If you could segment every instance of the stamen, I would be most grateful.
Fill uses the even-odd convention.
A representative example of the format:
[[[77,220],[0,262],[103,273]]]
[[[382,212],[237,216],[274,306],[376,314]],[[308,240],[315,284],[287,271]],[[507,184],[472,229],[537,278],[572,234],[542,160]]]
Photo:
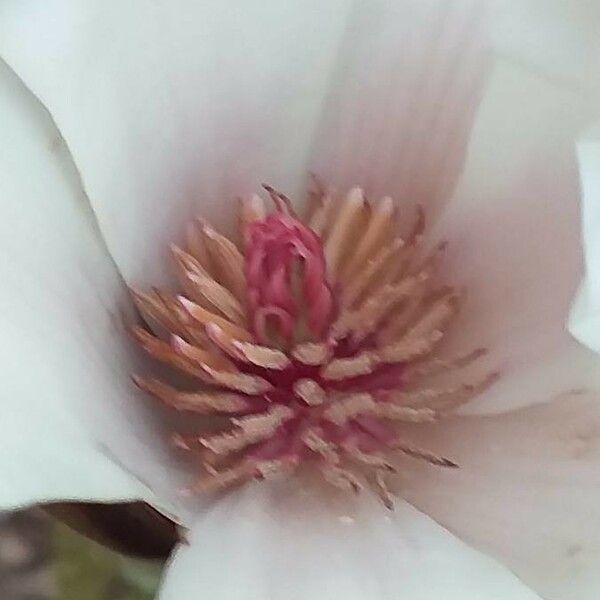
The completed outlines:
[[[342,358],[333,360],[321,370],[321,375],[324,379],[332,381],[338,381],[349,378],[372,373],[375,367],[378,363],[377,358],[373,352],[367,351],[350,358]]]
[[[213,493],[227,488],[252,478],[255,473],[255,468],[251,463],[244,462],[224,471],[217,471],[209,465],[205,465],[207,472],[207,476],[201,478],[189,488],[182,490],[182,494],[187,496],[196,493],[205,493],[203,494]]]
[[[360,299],[376,277],[390,261],[392,259],[396,259],[399,251],[403,247],[404,243],[401,238],[397,238],[388,245],[379,250],[375,257],[369,260],[366,264],[364,268],[349,281],[345,285],[341,295],[341,301],[342,307],[347,308],[352,307]]]
[[[361,220],[365,206],[365,202],[361,188],[353,188],[349,193],[341,208],[330,234],[325,244],[324,252],[328,268],[328,272],[331,282],[336,280],[342,257],[348,246],[352,241],[357,225]]]
[[[410,457],[425,461],[433,465],[442,467],[453,468],[457,468],[460,466],[447,458],[441,457],[426,451],[400,442],[391,445],[392,448],[400,451]]]
[[[185,329],[175,317],[171,313],[159,297],[153,292],[149,294],[130,288],[131,295],[136,306],[143,316],[159,324],[169,331],[176,331],[181,334],[185,334]]]
[[[253,435],[261,434],[267,430],[275,431],[284,421],[292,418],[295,414],[291,408],[280,405],[276,405],[265,414],[232,419],[232,423],[238,427],[246,434]]]
[[[188,255],[176,246],[172,244],[171,248],[176,258],[179,267],[178,271],[180,282],[186,291],[196,302],[200,302],[202,307],[209,308],[214,307],[231,321],[242,326],[246,325],[246,316],[242,306],[231,292],[207,274],[192,256]]]
[[[147,353],[153,358],[170,365],[188,374],[198,378],[206,382],[211,381],[205,371],[195,366],[193,362],[175,353],[169,344],[157,338],[139,326],[129,327],[129,331],[132,336]]]
[[[224,283],[240,302],[244,303],[246,294],[246,284],[244,274],[244,259],[235,245],[230,240],[219,234],[205,222],[202,229],[206,246],[211,260],[215,267],[215,271],[223,279],[222,283]]]
[[[375,488],[377,492],[385,507],[389,510],[394,510],[394,505],[393,500],[385,479],[384,471],[378,469],[375,473]]]
[[[462,403],[492,385],[499,377],[499,373],[492,373],[486,377],[483,381],[475,384],[470,383],[457,386],[451,386],[443,388],[435,388],[423,389],[412,392],[400,392],[392,393],[387,397],[394,402],[406,406],[416,407],[425,406],[438,408],[438,410],[448,406],[456,407],[458,403]]]
[[[320,204],[315,211],[309,222],[309,227],[318,235],[323,239],[324,239],[327,228],[330,223],[332,214],[334,209],[334,202],[330,195],[322,198],[322,199]]]
[[[327,188],[321,179],[315,173],[309,172],[309,183],[307,193],[307,201],[306,212],[303,221],[307,223],[310,223],[311,218],[322,204],[323,199],[327,196]]]
[[[426,215],[424,209],[422,205],[417,205],[416,210],[416,219],[412,229],[407,239],[407,247],[413,247],[419,243],[422,239],[423,235],[425,231],[426,223]]]
[[[240,217],[242,234],[245,233],[249,225],[257,221],[263,221],[266,217],[266,212],[264,203],[261,197],[256,194],[254,194],[248,198],[241,199],[241,204]]]
[[[430,407],[418,408],[406,407],[388,403],[378,403],[367,413],[384,419],[401,421],[408,423],[429,423],[437,420],[437,413]]]
[[[447,412],[455,410],[464,404],[471,401],[475,396],[479,395],[489,388],[499,379],[500,375],[497,371],[487,375],[482,381],[475,383],[470,383],[442,388],[423,389],[412,392],[391,394],[390,398],[393,402],[416,408],[425,406],[440,411]]]
[[[377,353],[380,360],[385,363],[404,362],[412,361],[425,356],[431,352],[442,338],[444,334],[440,331],[434,330],[426,337],[419,339],[415,339],[412,337],[407,337],[394,344],[381,348]]]
[[[171,440],[172,444],[174,447],[187,452],[191,451],[194,446],[200,444],[200,438],[197,436],[185,436],[181,434],[177,433],[172,435]]]
[[[374,332],[389,313],[403,300],[411,297],[422,283],[422,278],[417,276],[411,276],[405,278],[397,284],[390,284],[386,285],[373,295],[356,311],[343,313],[333,327],[333,333],[337,338],[350,334],[355,338],[360,340],[366,338],[369,334]]]
[[[499,371],[491,373],[478,383],[472,384],[464,384],[453,397],[445,398],[440,398],[435,404],[438,411],[445,413],[452,411],[469,402],[475,397],[481,394],[497,382],[501,375]]]
[[[328,442],[323,436],[323,432],[321,428],[317,428],[313,427],[305,431],[302,437],[302,441],[308,449],[317,454],[331,464],[337,464],[339,461],[339,456],[336,451],[336,446],[332,443]]]
[[[180,411],[191,411],[203,414],[237,414],[256,410],[261,407],[266,409],[266,403],[259,399],[255,399],[236,394],[220,392],[183,392],[165,384],[155,378],[144,378],[134,375],[132,377],[136,385],[141,389],[161,400],[166,404]]]
[[[332,345],[324,342],[318,343],[307,342],[296,346],[292,352],[292,356],[299,362],[305,365],[314,366],[320,366],[329,361],[332,355]]]
[[[273,385],[263,378],[255,375],[249,375],[241,372],[219,371],[211,368],[206,365],[204,367],[207,373],[211,376],[214,383],[220,386],[247,394],[252,395],[257,395],[264,394],[273,389]]]
[[[384,328],[379,331],[377,337],[378,344],[384,346],[392,343],[397,340],[406,330],[410,325],[416,321],[421,313],[426,293],[426,281],[422,279],[420,285],[416,288],[411,296],[397,314],[391,318]]]
[[[290,366],[291,362],[289,358],[282,351],[251,343],[235,341],[234,346],[245,360],[250,363],[263,368],[275,370],[283,370]]]
[[[267,461],[257,462],[255,465],[255,477],[266,480],[282,479],[291,476],[298,466],[298,460],[294,458],[284,458]]]
[[[429,256],[425,259],[421,265],[414,268],[415,272],[421,272],[426,271],[431,273],[435,271],[440,265],[442,259],[448,247],[448,242],[444,240],[437,244],[434,249]]]
[[[323,418],[339,426],[344,425],[350,420],[361,414],[371,414],[377,410],[377,404],[371,394],[367,393],[358,393],[345,396],[342,400],[332,403],[323,414]]]
[[[313,379],[299,379],[294,384],[294,393],[307,404],[310,406],[317,406],[323,404],[327,398],[326,393]]]
[[[388,237],[392,231],[394,207],[391,197],[385,197],[380,201],[372,212],[367,228],[355,251],[346,265],[343,270],[341,278],[344,282],[348,280],[358,272],[361,268],[381,246],[385,244]]]
[[[204,237],[200,228],[201,226],[198,222],[194,221],[189,223],[186,229],[186,248],[189,254],[196,260],[198,265],[205,271],[207,275],[212,277],[214,275],[209,253],[204,241]]]
[[[354,444],[346,444],[342,446],[349,458],[370,467],[374,467],[380,470],[387,471],[393,473],[397,472],[395,468],[385,457],[380,454],[374,453],[366,453],[362,451]]]
[[[293,411],[287,407],[277,406],[264,414],[245,417],[241,419],[232,419],[232,424],[237,428],[232,432],[228,432],[201,438],[200,443],[216,454],[223,455],[238,451],[248,446],[271,437],[284,421],[293,417]]]
[[[450,291],[434,302],[432,304],[421,318],[409,329],[405,335],[405,339],[417,339],[426,337],[436,330],[441,330],[458,310],[458,296],[454,291]]]
[[[193,319],[203,326],[210,324],[217,325],[232,337],[239,340],[246,341],[252,341],[252,335],[245,329],[213,313],[190,301],[183,296],[178,296],[177,299],[181,305]]]
[[[325,480],[332,485],[343,490],[351,491],[357,494],[361,492],[363,486],[358,477],[348,470],[324,460],[319,463],[319,467]]]
[[[207,368],[220,369],[230,371],[235,371],[235,365],[224,357],[210,350],[188,343],[182,338],[176,335],[171,335],[171,347],[176,353],[185,357],[191,362],[207,372]]]
[[[446,359],[434,358],[423,364],[416,364],[410,367],[407,373],[407,380],[417,379],[426,376],[432,377],[445,372],[463,368],[474,362],[478,359],[486,355],[488,351],[486,348],[478,348],[468,353],[454,358]]]
[[[282,370],[286,368],[291,364],[290,360],[285,353],[275,349],[247,342],[243,342],[234,339],[227,335],[224,330],[214,323],[209,323],[206,327],[207,334],[210,340],[224,352],[231,357],[246,363],[269,369],[278,370]]]

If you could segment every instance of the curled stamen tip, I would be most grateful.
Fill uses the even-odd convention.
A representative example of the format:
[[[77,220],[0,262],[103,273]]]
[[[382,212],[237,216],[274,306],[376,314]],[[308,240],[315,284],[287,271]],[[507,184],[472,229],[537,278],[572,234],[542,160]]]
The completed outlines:
[[[186,307],[190,305],[191,304],[189,300],[184,296],[180,294],[179,294],[175,296],[177,300],[182,306]]]
[[[219,472],[217,470],[213,465],[208,462],[203,462],[203,466],[209,475],[214,476],[218,475]]]
[[[174,447],[187,451],[191,450],[190,446],[189,445],[185,440],[182,435],[178,434],[174,434],[171,439],[171,442]]]
[[[131,374],[131,379],[136,386],[141,388],[143,383],[143,380],[139,375],[135,374]]]
[[[223,329],[217,324],[213,322],[209,322],[205,324],[205,330],[207,334],[210,337],[216,337],[220,336],[223,332]]]
[[[287,196],[286,196],[281,192],[277,190],[272,186],[266,183],[262,183],[261,185],[271,196],[275,196],[278,198],[283,199],[287,199]]]
[[[171,334],[170,339],[170,344],[173,350],[180,353],[184,351],[185,347],[187,344],[184,339],[176,334]]]
[[[144,292],[133,287],[128,287],[129,293],[136,299],[142,298],[145,296]]]
[[[212,450],[211,446],[212,446],[211,442],[209,438],[201,437],[198,438],[198,443],[202,446],[210,450]],[[208,464],[204,464],[205,469],[210,473],[208,474],[214,475],[216,472],[216,470]]]
[[[201,228],[203,232],[207,237],[214,238],[217,234],[216,230],[205,220],[203,219],[199,219],[199,221]]]
[[[359,204],[365,204],[365,198],[363,189],[358,186],[354,186],[349,192],[347,196],[347,202]]]
[[[191,314],[193,312],[194,308],[194,303],[189,300],[189,299],[182,295],[177,295],[176,298],[178,302],[182,307],[185,311]]]
[[[294,212],[292,206],[291,200],[283,193],[278,191],[274,188],[268,184],[264,183],[263,182],[262,186],[268,193],[275,204],[276,208],[279,212],[288,214],[293,216]]]
[[[217,373],[217,371],[204,362],[200,362],[200,366],[208,375],[215,376]]]

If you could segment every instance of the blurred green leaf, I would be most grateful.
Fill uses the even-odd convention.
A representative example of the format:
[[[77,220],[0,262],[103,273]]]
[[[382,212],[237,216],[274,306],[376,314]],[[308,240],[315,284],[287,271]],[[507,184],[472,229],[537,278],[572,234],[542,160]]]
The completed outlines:
[[[148,561],[141,561],[125,558],[97,544],[74,532],[64,525],[57,525],[54,534],[54,542],[56,561],[56,580],[59,600],[152,600],[155,595],[160,577],[161,565]]]

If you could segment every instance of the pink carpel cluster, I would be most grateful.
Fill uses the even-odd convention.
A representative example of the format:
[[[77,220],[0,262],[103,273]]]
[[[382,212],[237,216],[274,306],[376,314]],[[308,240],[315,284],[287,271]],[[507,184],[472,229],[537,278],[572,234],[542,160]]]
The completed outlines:
[[[277,322],[276,326],[283,338],[289,342],[293,340],[302,312],[306,314],[308,328],[317,339],[322,338],[330,323],[333,310],[333,295],[326,279],[326,266],[321,243],[317,235],[297,219],[281,210],[262,219],[250,223],[245,232],[247,297],[247,304],[253,330],[258,342],[269,343],[268,327],[269,319]],[[297,280],[300,294],[296,293],[292,285]]]

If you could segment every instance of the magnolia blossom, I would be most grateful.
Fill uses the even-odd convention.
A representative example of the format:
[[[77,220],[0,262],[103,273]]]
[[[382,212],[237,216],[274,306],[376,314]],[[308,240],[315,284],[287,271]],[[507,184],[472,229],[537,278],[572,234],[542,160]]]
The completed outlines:
[[[0,206],[2,361],[0,504],[7,508],[59,499],[148,502],[189,531],[166,570],[159,598],[273,599],[528,599],[593,600],[600,592],[600,461],[598,453],[600,371],[594,350],[600,350],[600,264],[595,233],[600,223],[599,42],[600,13],[594,3],[562,0],[455,0],[229,2],[77,2],[73,0],[33,0],[0,6],[1,104]],[[422,205],[428,220],[422,256],[446,239],[449,244],[436,278],[461,290],[461,306],[438,348],[442,362],[484,346],[489,352],[434,384],[453,388],[499,371],[502,376],[444,419],[400,426],[405,455],[393,455],[394,479],[374,490],[395,509],[386,509],[375,494],[339,490],[309,472],[278,480],[252,481],[257,472],[243,472],[244,484],[220,494],[181,494],[206,469],[171,443],[172,432],[199,434],[207,418],[172,410],[135,389],[130,374],[147,390],[164,377],[124,332],[138,321],[129,288],[138,290],[138,306],[153,287],[177,293],[169,244],[183,245],[185,224],[202,217],[214,235],[234,237],[239,198],[248,202],[264,180],[290,197],[300,215],[311,171],[338,198],[357,185],[374,206],[391,206],[405,225]],[[244,284],[251,307],[253,346],[272,347],[268,320],[279,314],[277,335],[289,338],[300,312],[283,284],[269,286],[278,269],[256,257],[273,252],[286,264],[288,243],[312,270],[302,289],[309,308],[306,328],[318,338],[331,322],[338,298],[329,268],[336,263],[311,225],[298,225],[278,193],[280,213],[250,230]],[[257,349],[224,341],[213,327],[213,338],[238,361]],[[221,289],[221,307],[231,320],[247,318]],[[286,352],[260,355],[260,360],[290,360]],[[355,228],[357,253],[367,233]],[[185,290],[179,308],[194,309]],[[409,224],[397,234],[410,241]]]

